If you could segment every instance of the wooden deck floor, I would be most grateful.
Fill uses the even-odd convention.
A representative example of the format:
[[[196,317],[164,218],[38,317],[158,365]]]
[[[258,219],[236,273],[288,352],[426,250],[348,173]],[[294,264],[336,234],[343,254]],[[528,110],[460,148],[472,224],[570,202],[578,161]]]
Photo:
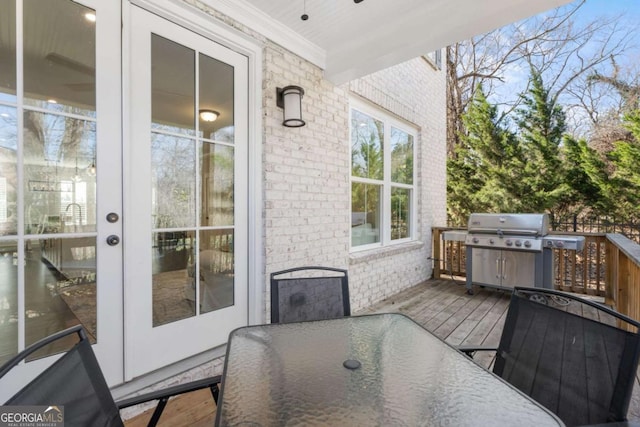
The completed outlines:
[[[436,335],[452,345],[471,345],[498,346],[508,307],[510,294],[504,291],[478,287],[474,289],[474,295],[467,295],[463,284],[450,280],[429,280],[402,292],[365,310],[353,314],[357,315],[370,313],[397,312],[407,315]],[[180,401],[170,402],[159,425],[164,426],[185,426],[211,424],[215,417],[210,393],[202,393],[183,396]],[[640,387],[636,376],[636,385],[628,416],[630,420],[640,422]],[[135,427],[145,424],[151,414],[143,414],[125,423],[126,427]],[[493,354],[489,353],[476,356],[475,360],[483,366],[490,368],[493,361]]]

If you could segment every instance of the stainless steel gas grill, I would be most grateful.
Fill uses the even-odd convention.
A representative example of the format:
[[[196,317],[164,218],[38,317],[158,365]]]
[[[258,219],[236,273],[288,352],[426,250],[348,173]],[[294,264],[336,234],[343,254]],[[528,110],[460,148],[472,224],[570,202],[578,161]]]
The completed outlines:
[[[465,241],[466,247],[466,284],[468,293],[472,293],[472,283],[499,288],[511,288],[518,286],[553,288],[553,248],[580,250],[584,247],[584,236],[568,236],[548,235],[549,221],[547,214],[470,214]]]

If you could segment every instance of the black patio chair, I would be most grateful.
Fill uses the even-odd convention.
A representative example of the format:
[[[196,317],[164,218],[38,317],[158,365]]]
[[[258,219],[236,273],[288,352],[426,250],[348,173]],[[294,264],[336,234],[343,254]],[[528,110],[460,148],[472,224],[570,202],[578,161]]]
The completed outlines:
[[[322,320],[350,316],[350,307],[348,281],[348,275],[346,270],[327,267],[310,266],[290,269],[272,273],[270,277],[271,287],[271,323],[285,323],[314,320]]]
[[[480,350],[497,350],[493,372],[558,415],[567,426],[574,426],[625,421],[637,370],[640,351],[640,323],[597,303],[559,291],[531,288],[514,288],[499,346],[495,349],[458,347],[467,354]]]
[[[123,426],[119,411],[124,408],[158,399],[157,407],[148,423],[149,427],[156,425],[170,397],[209,387],[217,403],[220,376],[203,379],[115,402],[105,380],[84,329],[78,325],[52,335],[33,344],[19,353],[0,368],[0,379],[4,377],[9,371],[27,357],[47,345],[76,333],[79,339],[77,343],[31,382],[26,385],[3,405],[40,405],[64,407],[64,425],[84,427],[89,426]]]

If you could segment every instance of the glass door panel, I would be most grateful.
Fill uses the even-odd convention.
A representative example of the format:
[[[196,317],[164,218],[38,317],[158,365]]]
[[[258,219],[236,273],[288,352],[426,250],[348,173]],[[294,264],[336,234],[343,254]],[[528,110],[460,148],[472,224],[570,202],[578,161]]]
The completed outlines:
[[[19,313],[18,300],[18,242],[16,238],[18,231],[18,128],[16,100],[17,89],[16,68],[16,0],[0,0],[0,71],[0,364],[6,362],[20,350],[18,322]]]
[[[53,0],[46,9],[38,0],[23,0],[24,42],[24,78],[22,155],[24,218],[24,235],[66,235],[70,237],[49,237],[26,240],[25,245],[25,346],[74,324],[82,324],[95,342],[97,337],[95,277],[96,186],[95,174],[90,173],[96,150],[95,59],[95,21],[87,20],[87,15],[95,16],[94,10],[67,0]],[[69,236],[90,232],[91,236],[81,238]],[[38,356],[51,354],[60,349],[51,349]],[[78,305],[83,305],[83,316],[78,311]],[[62,21],[65,25],[50,25]],[[79,256],[78,247],[84,252]],[[76,247],[78,239],[83,241]]]
[[[16,97],[17,80],[16,77],[17,68],[16,55],[16,0],[0,0],[0,27],[2,30],[0,33],[0,101],[11,102],[16,102]]]
[[[31,106],[54,111],[85,115],[95,118],[96,104],[96,92],[95,88],[96,78],[95,57],[96,41],[96,11],[69,0],[48,0],[46,8],[40,0],[23,0],[24,20],[24,54],[23,58],[24,78],[24,104]]]
[[[0,243],[0,364],[3,364],[18,353],[19,349],[18,338],[18,282],[17,278],[18,274],[18,248],[16,240],[2,240]]]

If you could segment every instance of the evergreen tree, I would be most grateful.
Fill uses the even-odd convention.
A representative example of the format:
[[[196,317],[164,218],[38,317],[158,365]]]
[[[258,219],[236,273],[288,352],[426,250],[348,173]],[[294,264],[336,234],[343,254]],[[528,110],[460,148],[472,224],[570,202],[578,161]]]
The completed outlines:
[[[598,215],[605,215],[611,211],[612,201],[609,196],[611,192],[611,187],[605,162],[597,151],[590,147],[585,140],[578,140],[566,135],[562,150],[565,174],[565,181],[570,189],[561,201],[565,205],[556,209],[557,210],[564,208],[569,214],[576,215],[583,213]]]
[[[516,122],[518,126],[518,140],[522,155],[521,159],[518,186],[516,192],[521,202],[521,212],[549,212],[553,215],[554,209],[571,188],[564,182],[564,176],[562,160],[560,154],[560,148],[566,128],[565,121],[565,115],[561,107],[555,104],[549,92],[545,87],[540,74],[532,70],[529,92],[523,95],[522,103],[523,107],[516,111]]]
[[[640,216],[640,111],[636,111],[624,117],[624,122],[625,126],[633,135],[633,141],[620,141],[616,143],[614,149],[609,153],[609,157],[615,167],[611,177],[612,185],[611,197],[616,201],[616,215],[626,221],[637,221]]]
[[[471,212],[501,212],[514,211],[518,202],[512,195],[514,175],[518,171],[513,167],[519,151],[512,133],[500,125],[496,107],[489,104],[483,92],[482,87],[478,87],[473,101],[462,118],[467,133],[459,136],[461,142],[456,148],[454,154],[448,161],[447,166],[448,178],[447,182],[449,218],[453,224],[465,224]]]

